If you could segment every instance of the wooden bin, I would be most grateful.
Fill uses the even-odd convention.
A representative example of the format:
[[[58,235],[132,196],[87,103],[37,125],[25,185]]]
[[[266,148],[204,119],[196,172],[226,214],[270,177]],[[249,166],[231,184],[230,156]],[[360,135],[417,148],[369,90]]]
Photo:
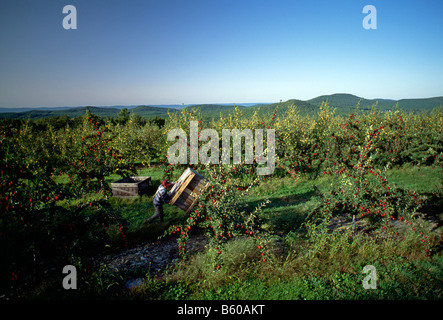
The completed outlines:
[[[176,182],[175,184],[169,193],[171,199],[169,203],[170,205],[174,205],[185,211],[189,213],[196,203],[199,196],[206,190],[209,185],[209,183],[207,179],[195,171],[188,167],[185,171]]]
[[[151,177],[133,176],[135,177],[126,177],[115,182],[111,183],[112,193],[114,197],[123,198],[129,198],[141,195],[145,193],[150,185]]]

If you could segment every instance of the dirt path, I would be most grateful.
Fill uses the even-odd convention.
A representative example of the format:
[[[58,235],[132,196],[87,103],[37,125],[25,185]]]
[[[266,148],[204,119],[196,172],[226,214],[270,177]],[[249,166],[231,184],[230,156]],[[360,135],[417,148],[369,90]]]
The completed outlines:
[[[152,276],[161,276],[167,268],[172,266],[180,260],[176,238],[165,239],[147,242],[139,245],[133,248],[127,249],[117,253],[91,258],[93,264],[97,266],[103,266],[112,271],[118,271],[124,278],[127,287],[130,288],[141,283],[141,278],[148,273]],[[189,253],[202,251],[207,243],[207,238],[203,235],[191,236],[187,242],[187,249]]]

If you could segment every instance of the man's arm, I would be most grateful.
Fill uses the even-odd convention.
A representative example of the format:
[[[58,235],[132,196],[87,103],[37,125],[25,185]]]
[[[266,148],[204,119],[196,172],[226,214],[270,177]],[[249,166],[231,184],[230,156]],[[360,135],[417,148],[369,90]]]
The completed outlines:
[[[165,188],[165,191],[164,202],[169,202],[171,200],[172,196],[170,193],[169,194]],[[172,181],[171,186],[174,186],[175,184],[175,182],[173,182]]]

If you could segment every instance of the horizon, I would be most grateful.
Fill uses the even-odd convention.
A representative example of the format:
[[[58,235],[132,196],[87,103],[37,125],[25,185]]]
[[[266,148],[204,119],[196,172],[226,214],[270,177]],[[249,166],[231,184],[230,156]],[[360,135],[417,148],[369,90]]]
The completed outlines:
[[[139,107],[169,108],[179,109],[182,107],[188,107],[205,105],[226,106],[232,106],[230,105],[248,107],[259,105],[268,105],[280,102],[246,102],[238,103],[230,102],[228,103],[206,103],[174,104],[145,104],[123,105],[90,105],[68,106],[57,106],[53,107],[49,106],[31,107],[21,107],[17,108],[11,107],[0,107],[0,110],[7,113],[14,112],[9,110],[20,109],[24,109],[20,111],[15,111],[18,113],[32,111],[36,111],[46,109],[50,110],[57,109],[93,108],[106,108],[113,109],[111,108],[120,109],[127,108],[130,110]],[[310,101],[324,96],[328,97],[336,95],[347,95],[366,100],[383,101],[390,101],[398,103],[402,100],[419,100],[426,99],[443,98],[443,96],[437,96],[422,98],[391,99],[387,98],[369,98],[361,97],[348,93],[335,93],[327,95],[321,95],[305,100],[294,98],[289,99],[285,101],[279,101],[283,103],[293,100],[306,102],[312,104]]]
[[[383,101],[387,101],[398,102],[402,100],[414,100],[425,99],[442,98],[443,95],[439,96],[435,96],[420,98],[403,98],[399,99],[383,98],[370,98],[357,96],[353,94],[349,93],[333,93],[331,94],[324,94],[305,100],[300,99],[296,98],[291,98],[284,101],[282,100],[278,102],[277,101],[273,102],[233,102],[195,103],[167,104],[140,104],[124,105],[120,104],[112,105],[88,105],[66,106],[47,106],[25,107],[0,107],[0,110],[29,109],[35,110],[44,109],[64,109],[85,108],[89,107],[94,108],[120,108],[118,109],[126,108],[130,109],[138,107],[155,107],[164,108],[168,107],[175,108],[172,106],[185,107],[205,105],[227,105],[244,106],[248,107],[262,104],[267,105],[282,102],[286,102],[292,100],[296,100],[311,103],[310,101],[317,98],[325,96],[327,97],[337,95],[344,95],[353,96],[357,98],[368,100]],[[22,111],[16,111],[19,112],[24,112]]]
[[[440,54],[443,50],[443,21],[440,16],[443,11],[443,2],[410,0],[406,1],[328,1],[324,0],[308,1],[244,1],[224,0],[219,2],[166,0],[162,1],[96,1],[72,0],[61,3],[49,0],[35,1],[16,0],[0,3],[0,40],[6,45],[0,61],[0,108],[6,109],[108,106],[231,104],[254,103],[244,101],[274,101],[256,103],[273,103],[295,99],[306,101],[321,96],[344,92],[371,100],[423,99],[443,96],[443,61]],[[66,14],[61,12],[66,4],[76,8],[76,29],[64,29]],[[364,20],[369,14],[362,11],[367,4],[376,7],[376,29],[364,29]]]

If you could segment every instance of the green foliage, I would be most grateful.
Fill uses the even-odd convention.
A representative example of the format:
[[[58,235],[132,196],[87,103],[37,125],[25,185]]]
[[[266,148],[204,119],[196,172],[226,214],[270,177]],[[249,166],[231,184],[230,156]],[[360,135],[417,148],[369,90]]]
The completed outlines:
[[[428,115],[422,114],[418,115],[406,114],[400,111],[395,111],[383,114],[374,110],[368,114],[361,114],[357,110],[346,119],[336,117],[327,104],[322,104],[317,118],[307,127],[293,110],[286,119],[277,122],[279,159],[277,164],[295,179],[299,178],[308,170],[313,178],[320,174],[334,177],[329,194],[322,194],[321,204],[309,215],[305,225],[316,243],[320,242],[313,236],[327,232],[333,216],[342,216],[368,220],[372,228],[390,229],[394,220],[404,222],[420,235],[425,253],[433,252],[425,230],[420,224],[418,210],[426,201],[427,197],[416,192],[403,190],[390,183],[385,176],[385,171],[389,168],[406,164],[426,165],[441,166],[441,159],[443,155],[441,131],[443,126],[441,113],[435,111],[432,122]],[[419,134],[418,125],[427,124],[427,134]],[[290,128],[290,124],[296,122],[303,130]]]
[[[118,114],[117,117],[116,121],[121,124],[126,124],[129,119],[130,113],[129,113],[127,108],[122,108]]]
[[[18,128],[3,125],[1,129],[0,144],[1,163],[0,176],[0,209],[2,213],[0,224],[1,269],[2,285],[15,280],[18,274],[30,272],[38,268],[42,259],[65,259],[69,254],[85,252],[108,241],[106,230],[110,224],[119,223],[119,216],[112,210],[105,198],[110,195],[110,185],[104,181],[105,177],[113,173],[125,175],[133,172],[130,164],[121,153],[109,144],[113,137],[109,130],[103,129],[104,122],[88,112],[84,118],[83,125],[74,129],[67,128],[56,131],[50,125],[45,131],[40,131],[28,121]],[[68,175],[69,183],[58,182],[53,178],[60,175]],[[99,192],[101,197],[91,198],[87,195],[94,192]]]
[[[367,113],[357,108],[351,115],[343,116],[324,102],[315,114],[306,115],[303,107],[298,108],[284,103],[261,109],[236,108],[210,120],[193,108],[170,112],[169,119],[157,118],[149,122],[132,112],[122,111],[118,119],[103,119],[92,113],[92,106],[86,114],[74,119],[64,117],[33,121],[1,121],[0,126],[0,212],[0,270],[2,290],[36,270],[42,260],[69,261],[73,255],[81,256],[109,248],[128,245],[128,237],[143,239],[143,216],[150,206],[150,197],[128,204],[110,199],[110,181],[116,177],[136,174],[135,164],[149,166],[153,163],[161,165],[153,176],[157,182],[164,178],[173,179],[182,173],[185,166],[167,164],[166,153],[170,144],[165,138],[170,129],[181,128],[188,132],[190,121],[198,121],[200,129],[213,128],[220,134],[223,128],[276,129],[276,169],[272,177],[259,177],[255,174],[258,164],[212,165],[199,164],[192,167],[208,179],[209,186],[189,215],[167,207],[167,219],[153,235],[176,236],[183,261],[165,282],[148,277],[138,293],[140,297],[173,299],[190,298],[279,298],[286,297],[307,299],[404,298],[441,298],[440,250],[442,241],[421,212],[435,212],[434,220],[440,216],[441,184],[438,178],[443,169],[443,113],[441,108],[429,113],[412,114],[396,109],[385,113],[373,108]],[[120,295],[121,282],[115,274],[101,267],[83,279],[91,296]],[[372,263],[383,272],[379,292],[361,290],[361,268]],[[192,232],[207,234],[209,242],[205,251],[193,256],[184,255]],[[415,283],[421,279],[426,282],[422,285]]]
[[[219,268],[223,265],[219,257],[223,254],[224,246],[229,240],[242,236],[246,236],[250,237],[256,241],[258,247],[262,252],[264,257],[267,240],[267,234],[261,227],[262,223],[261,221],[262,211],[266,204],[266,201],[253,208],[249,207],[245,199],[250,189],[259,182],[258,178],[248,185],[237,185],[239,174],[241,177],[241,172],[232,168],[227,169],[226,167],[207,165],[204,174],[209,181],[207,191],[200,196],[198,204],[190,214],[185,224],[172,226],[165,231],[165,235],[179,235],[178,242],[180,253],[184,254],[186,250],[186,242],[189,238],[192,229],[196,229],[204,230],[210,241],[209,245],[216,254],[213,261],[214,267]]]
[[[111,147],[124,155],[126,160],[129,163],[138,163],[145,166],[149,166],[153,160],[158,158],[163,147],[163,143],[164,138],[160,129],[155,125],[146,124],[144,125],[135,117],[131,115],[128,121],[125,125],[119,124],[112,126],[108,125],[107,128],[114,133],[114,137],[110,144]]]
[[[62,169],[66,172],[71,180],[71,185],[70,194],[79,195],[90,192],[99,191],[104,195],[109,196],[111,191],[109,186],[104,180],[105,177],[113,173],[119,174],[121,177],[128,176],[135,173],[129,161],[120,150],[111,144],[115,137],[114,133],[107,127],[95,116],[91,114],[86,114],[82,127],[69,132],[64,136],[65,140],[62,146],[61,152],[64,165]]]

